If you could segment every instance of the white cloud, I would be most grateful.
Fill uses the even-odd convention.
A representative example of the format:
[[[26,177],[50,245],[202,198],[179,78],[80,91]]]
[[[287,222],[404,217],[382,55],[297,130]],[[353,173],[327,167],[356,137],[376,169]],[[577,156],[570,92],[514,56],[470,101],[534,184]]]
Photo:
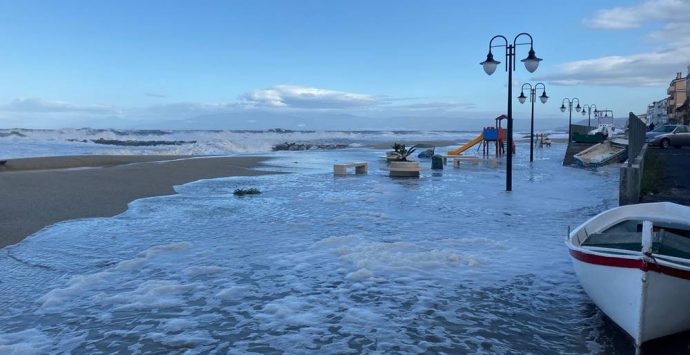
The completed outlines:
[[[644,53],[627,56],[610,56],[594,59],[569,62],[559,65],[560,73],[536,78],[536,80],[548,80],[551,84],[562,85],[577,85],[581,84],[596,85],[643,86],[665,85],[675,77],[675,73],[685,67],[690,59],[690,46],[665,51]]]
[[[263,129],[280,127],[294,129],[308,128],[313,129],[350,129],[356,127],[382,129],[387,124],[394,124],[401,129],[432,126],[438,129],[458,127],[458,118],[475,117],[474,104],[458,100],[426,97],[410,97],[396,98],[297,86],[278,85],[268,89],[254,90],[242,95],[238,101],[218,102],[173,102],[137,107],[112,107],[93,105],[85,105],[37,98],[25,99],[16,99],[5,105],[0,105],[0,127],[55,128],[60,127],[132,128],[227,129]]]
[[[618,7],[610,9],[599,10],[593,18],[583,20],[584,24],[592,28],[609,29],[624,29],[639,28],[644,22],[651,21],[686,21],[690,12],[690,1],[684,0],[648,0],[638,5],[626,7]]]
[[[241,101],[245,106],[254,107],[291,108],[314,109],[335,109],[374,106],[381,102],[373,96],[369,95],[294,85],[277,85],[270,88],[253,90],[241,96]]]
[[[22,113],[80,113],[103,114],[111,114],[115,112],[111,107],[99,105],[81,105],[60,101],[53,101],[36,98],[21,98],[12,100],[8,105],[0,106],[0,110],[4,111]]]
[[[656,43],[663,49],[624,56],[615,55],[592,59],[569,62],[559,65],[559,73],[535,78],[539,80],[547,80],[554,85],[581,85],[652,86],[665,85],[674,78],[676,72],[683,71],[690,62],[690,22],[688,18],[690,11],[690,0],[648,0],[638,5],[601,10],[593,18],[583,21],[590,27],[602,29],[624,29],[637,28],[648,22],[662,23],[662,28],[648,34],[647,37]]]

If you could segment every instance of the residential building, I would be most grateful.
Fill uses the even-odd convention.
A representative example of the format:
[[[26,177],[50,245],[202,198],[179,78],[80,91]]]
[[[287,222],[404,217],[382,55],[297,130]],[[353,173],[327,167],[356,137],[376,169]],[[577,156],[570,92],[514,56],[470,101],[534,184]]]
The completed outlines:
[[[648,106],[647,113],[647,123],[652,123],[656,126],[662,125],[668,122],[668,97],[658,101],[653,102]]]
[[[672,80],[667,90],[668,98],[668,121],[671,123],[685,123],[689,120],[688,113],[688,104],[686,103],[688,95],[687,83],[688,83],[687,77],[683,77],[681,72],[677,72],[676,79]]]

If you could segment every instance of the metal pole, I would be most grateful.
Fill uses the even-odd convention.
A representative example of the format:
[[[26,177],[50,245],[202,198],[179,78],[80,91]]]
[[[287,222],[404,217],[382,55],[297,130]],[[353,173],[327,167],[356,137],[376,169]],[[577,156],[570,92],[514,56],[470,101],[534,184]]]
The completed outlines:
[[[568,128],[569,137],[568,141],[569,143],[572,139],[571,132],[571,127],[572,109],[572,103],[569,99],[569,130]]]
[[[534,134],[534,109],[536,94],[536,89],[530,89],[531,93],[530,97],[531,101],[531,119],[530,140],[530,162],[533,162],[533,154],[534,144],[533,140]]]
[[[589,108],[588,111],[588,130],[590,126],[591,128],[591,108]]]
[[[508,73],[508,94],[507,113],[508,117],[507,130],[508,139],[507,140],[507,157],[506,180],[506,191],[512,191],[512,147],[513,141],[512,137],[513,131],[512,104],[512,74],[513,68],[514,46],[509,44],[507,47]]]

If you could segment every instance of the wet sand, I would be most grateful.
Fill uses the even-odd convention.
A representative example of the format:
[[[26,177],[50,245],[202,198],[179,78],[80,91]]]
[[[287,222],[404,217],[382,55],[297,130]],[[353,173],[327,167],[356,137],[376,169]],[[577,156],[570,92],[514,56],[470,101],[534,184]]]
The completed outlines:
[[[252,176],[269,174],[270,172],[250,170],[260,164],[264,157],[194,157],[172,156],[65,156],[56,157],[12,159],[0,166],[0,248],[16,243],[46,226],[69,219],[112,216],[126,211],[128,203],[139,198],[175,194],[174,186],[202,179],[232,176]]]

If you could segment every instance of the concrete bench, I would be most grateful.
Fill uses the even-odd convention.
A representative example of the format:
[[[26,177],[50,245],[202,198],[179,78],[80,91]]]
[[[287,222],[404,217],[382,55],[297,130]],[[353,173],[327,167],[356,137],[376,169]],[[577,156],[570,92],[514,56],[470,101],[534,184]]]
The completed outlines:
[[[480,158],[476,157],[468,156],[466,157],[454,157],[453,160],[453,166],[456,167],[460,167],[461,162],[468,162],[474,164],[478,164],[480,160]]]
[[[443,157],[444,159],[444,165],[448,158],[452,159],[453,166],[457,168],[461,166],[461,164],[468,163],[474,164],[478,164],[483,161],[491,168],[496,168],[498,165],[498,160],[494,158],[482,158],[475,156],[457,156],[447,155]]]
[[[354,167],[356,174],[366,174],[368,171],[368,162],[354,162],[352,163],[334,164],[333,169],[333,175],[347,175],[347,169]]]

